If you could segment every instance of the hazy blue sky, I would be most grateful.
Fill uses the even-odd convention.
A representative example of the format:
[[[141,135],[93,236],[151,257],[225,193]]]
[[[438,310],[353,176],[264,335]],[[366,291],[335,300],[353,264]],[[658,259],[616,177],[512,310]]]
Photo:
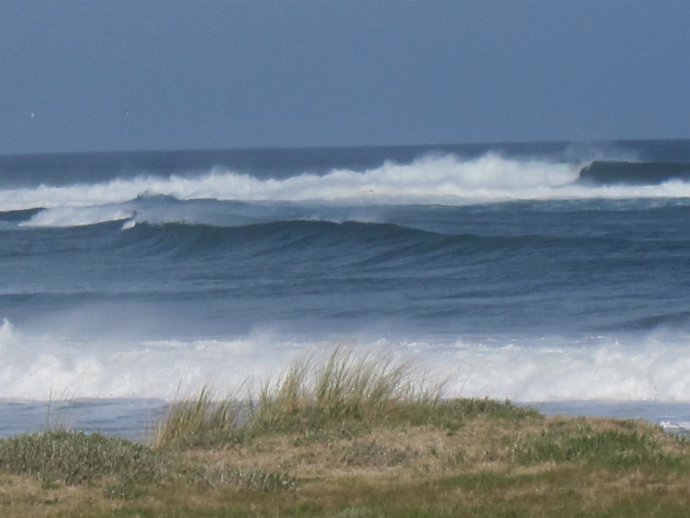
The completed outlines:
[[[327,1],[72,1],[0,0],[0,153],[81,150],[387,144],[690,137],[690,2],[686,0],[506,1]]]

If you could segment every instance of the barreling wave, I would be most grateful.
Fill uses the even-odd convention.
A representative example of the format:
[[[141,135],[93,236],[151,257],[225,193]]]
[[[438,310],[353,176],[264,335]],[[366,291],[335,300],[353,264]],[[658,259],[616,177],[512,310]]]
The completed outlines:
[[[38,214],[42,209],[38,208],[34,208],[36,209],[15,210],[0,212],[0,222],[16,223],[20,223],[29,220]]]
[[[580,171],[578,183],[593,186],[634,185],[660,185],[666,182],[686,182],[690,180],[690,163],[680,162],[640,162],[618,161],[594,161]]]

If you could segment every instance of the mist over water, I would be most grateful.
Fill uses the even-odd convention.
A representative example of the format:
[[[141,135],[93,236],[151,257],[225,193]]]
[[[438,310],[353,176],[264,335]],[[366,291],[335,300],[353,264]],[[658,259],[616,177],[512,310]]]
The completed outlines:
[[[604,145],[584,150],[568,145],[367,149],[165,153],[133,157],[134,166],[123,167],[119,155],[87,155],[52,163],[50,157],[0,157],[0,349],[0,399],[40,401],[57,397],[175,399],[209,383],[231,391],[250,378],[257,382],[285,368],[292,360],[345,345],[362,352],[386,350],[431,376],[448,378],[447,394],[551,402],[597,401],[677,403],[690,401],[690,236],[690,185],[684,176],[690,159],[690,142],[676,141]]]

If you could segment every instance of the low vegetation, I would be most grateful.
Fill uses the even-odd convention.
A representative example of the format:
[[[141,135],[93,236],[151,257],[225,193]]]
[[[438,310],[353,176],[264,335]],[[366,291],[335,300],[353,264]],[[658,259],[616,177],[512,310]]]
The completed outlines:
[[[0,441],[0,470],[6,473],[31,475],[46,483],[62,483],[68,485],[75,485],[109,476],[149,481],[160,477],[166,470],[165,461],[153,451],[145,446],[120,439],[105,437],[99,434],[88,435],[80,432],[68,432],[63,430],[16,437]]]
[[[152,441],[152,447],[156,449],[173,446],[189,447],[227,442],[238,433],[238,410],[241,406],[234,399],[214,400],[210,387],[203,387],[197,398],[178,402],[170,409],[166,417],[157,425]]]
[[[349,517],[416,516],[686,516],[690,500],[690,452],[686,440],[665,434],[662,430],[641,422],[594,419],[547,418],[530,409],[485,399],[442,399],[442,386],[420,383],[411,376],[411,369],[386,357],[356,356],[339,349],[322,363],[312,359],[296,364],[285,373],[243,397],[219,397],[207,386],[197,396],[173,405],[158,426],[148,446],[113,438],[61,430],[0,440],[0,516],[326,516]]]

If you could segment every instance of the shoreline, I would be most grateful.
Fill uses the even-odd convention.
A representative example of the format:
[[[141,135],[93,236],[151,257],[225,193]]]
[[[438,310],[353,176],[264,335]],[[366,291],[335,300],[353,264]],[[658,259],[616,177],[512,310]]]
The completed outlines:
[[[30,433],[42,432],[57,424],[70,430],[101,434],[141,442],[146,440],[158,421],[175,402],[156,398],[75,398],[75,399],[44,401],[0,399],[0,439]],[[690,402],[623,401],[573,400],[533,402],[511,401],[517,407],[534,409],[547,417],[579,417],[643,421],[662,428],[669,433],[684,435],[690,434]]]

